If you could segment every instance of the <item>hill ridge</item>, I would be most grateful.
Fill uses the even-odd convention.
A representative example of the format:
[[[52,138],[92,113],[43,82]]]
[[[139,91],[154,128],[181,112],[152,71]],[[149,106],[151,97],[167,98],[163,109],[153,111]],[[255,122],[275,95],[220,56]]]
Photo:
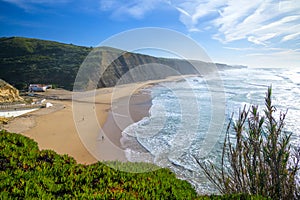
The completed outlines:
[[[73,89],[75,79],[80,67],[84,61],[98,55],[97,62],[91,64],[101,65],[102,69],[104,64],[109,65],[103,73],[100,68],[89,74],[92,77],[84,77],[83,80],[79,80],[78,84],[82,84],[84,88],[89,82],[94,87],[101,87],[114,86],[123,75],[129,72],[137,66],[147,65],[149,67],[144,71],[140,71],[139,76],[133,75],[126,78],[125,83],[154,79],[160,79],[171,75],[192,74],[197,72],[194,65],[202,69],[209,70],[213,64],[200,61],[190,61],[168,58],[159,58],[148,55],[133,53],[111,47],[100,47],[94,48],[62,43],[48,40],[43,40],[31,38],[19,37],[4,37],[0,38],[0,77],[19,89],[26,90],[30,83],[38,83],[49,84],[69,90]],[[174,73],[155,71],[154,68],[158,65],[164,65],[174,69]],[[111,58],[117,58],[110,63],[105,62]],[[100,80],[95,81],[99,76],[100,72],[102,75]],[[228,66],[223,64],[217,65],[223,68]]]

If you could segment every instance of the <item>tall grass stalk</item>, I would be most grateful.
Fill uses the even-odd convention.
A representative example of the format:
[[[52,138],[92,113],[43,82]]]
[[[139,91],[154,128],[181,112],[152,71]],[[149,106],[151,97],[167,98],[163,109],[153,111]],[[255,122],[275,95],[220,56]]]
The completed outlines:
[[[288,133],[283,130],[285,124],[284,122],[287,112],[280,112],[278,120],[273,117],[277,109],[272,105],[272,88],[269,86],[265,99],[265,108],[263,114],[259,113],[258,106],[251,105],[248,109],[244,105],[244,109],[240,110],[237,121],[233,122],[233,114],[227,128],[223,148],[221,160],[221,168],[210,162],[201,162],[196,160],[208,178],[222,194],[243,193],[247,194],[260,195],[274,199],[300,199],[299,186],[296,181],[296,174],[299,169],[300,153],[299,149],[292,150],[290,143],[291,133]]]

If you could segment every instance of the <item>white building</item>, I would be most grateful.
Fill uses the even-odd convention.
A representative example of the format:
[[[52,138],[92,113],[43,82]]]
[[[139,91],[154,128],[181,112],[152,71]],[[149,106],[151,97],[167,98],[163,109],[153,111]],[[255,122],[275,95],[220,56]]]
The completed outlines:
[[[28,89],[30,93],[31,92],[44,92],[48,89],[52,87],[51,85],[36,84],[30,84]]]

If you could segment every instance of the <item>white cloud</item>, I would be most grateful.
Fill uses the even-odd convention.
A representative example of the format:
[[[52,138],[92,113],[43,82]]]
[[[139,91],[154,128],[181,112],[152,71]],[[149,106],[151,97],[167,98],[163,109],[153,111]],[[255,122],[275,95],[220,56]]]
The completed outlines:
[[[100,2],[100,9],[103,10],[108,10],[112,9],[115,5],[116,2],[111,0],[103,0],[101,1]]]
[[[9,3],[12,3],[20,7],[25,6],[23,5],[36,4],[58,4],[70,2],[70,0],[1,0]]]
[[[238,51],[263,51],[261,52],[268,51],[284,51],[287,49],[283,48],[276,48],[264,47],[257,49],[259,48],[251,47],[237,47],[225,46],[222,48],[226,49]],[[297,49],[293,50],[296,51],[297,51]]]
[[[70,0],[2,0],[2,1],[14,4],[19,7],[27,11],[35,10],[37,8],[34,6],[39,5],[51,5],[64,4],[70,2]]]
[[[250,65],[254,67],[300,67],[300,52],[298,51],[293,50],[289,49],[290,50],[285,49],[285,50],[275,52],[255,53],[247,54],[245,58],[244,58],[248,63]]]
[[[282,41],[287,41],[292,40],[299,37],[300,36],[300,32],[296,33],[289,34],[283,37]],[[296,27],[299,28],[298,31],[299,29],[300,31],[300,26]]]
[[[211,1],[207,0],[201,1],[194,0],[186,1],[174,0],[170,0],[169,3],[172,7],[176,8],[180,13],[180,21],[184,24],[185,24],[189,31],[200,30],[198,27],[199,23],[199,20],[204,17],[206,17],[213,14],[218,14],[219,7],[223,5],[225,1],[223,0],[219,0]]]
[[[211,32],[215,32],[211,37],[224,43],[228,43],[240,40],[244,40],[256,45],[267,46],[272,46],[275,40],[278,43],[294,40],[300,37],[300,5],[297,0],[255,0],[247,1],[225,0],[191,0],[187,1],[177,0],[149,0],[145,1],[139,0],[128,1],[106,0],[100,0],[102,10],[109,10],[113,12],[113,16],[117,17],[129,15],[135,18],[143,18],[146,13],[159,7],[164,4],[168,4],[178,11],[180,15],[179,19],[186,27],[189,32],[207,31],[207,26]]]
[[[247,1],[225,0],[209,1],[205,0],[201,1],[195,0],[185,2],[179,1],[169,1],[180,13],[180,21],[185,24],[188,30],[204,30],[204,27],[211,26],[215,29],[214,39],[227,43],[239,40],[245,40],[257,45],[266,45],[270,44],[272,40],[277,40],[283,42],[299,38],[300,26],[300,4],[295,0],[284,0],[279,1],[271,0],[255,0]],[[211,16],[212,14],[213,18],[207,18],[207,16]]]
[[[252,0],[248,1],[224,0],[190,0],[186,1],[180,0],[134,0],[130,1],[122,0],[88,0],[86,4],[93,5],[100,5],[101,11],[108,11],[112,13],[111,16],[118,19],[128,16],[138,19],[144,18],[146,14],[156,9],[164,8],[164,6],[170,6],[178,11],[180,22],[185,25],[189,32],[208,31],[212,38],[222,42],[224,44],[228,44],[225,48],[237,51],[243,50],[248,53],[252,60],[272,61],[272,55],[280,63],[280,59],[283,61],[291,60],[299,62],[299,52],[291,49],[300,49],[300,5],[299,0]],[[2,0],[14,4],[25,9],[29,9],[37,5],[55,5],[70,2],[75,0]],[[228,46],[229,44],[238,46],[237,48],[232,48]],[[244,47],[239,46],[240,41]],[[262,58],[265,54],[266,58]]]
[[[255,44],[260,45],[267,46],[267,41],[277,36],[279,34],[277,33],[266,33],[266,34],[259,37],[258,36],[254,37],[256,36],[250,36],[246,39],[249,39],[247,40],[254,43]]]
[[[166,1],[162,0],[149,0],[145,1],[141,0],[123,1],[113,0],[101,0],[100,2],[100,6],[101,10],[108,11],[112,11],[112,16],[116,17],[117,18],[124,17],[124,15],[128,15],[130,16],[138,19],[143,18],[146,13],[157,8],[159,4],[166,3]]]

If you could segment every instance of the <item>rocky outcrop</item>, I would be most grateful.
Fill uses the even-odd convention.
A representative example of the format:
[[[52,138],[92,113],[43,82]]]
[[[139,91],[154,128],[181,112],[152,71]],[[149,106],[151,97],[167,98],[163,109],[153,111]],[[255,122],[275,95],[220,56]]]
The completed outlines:
[[[3,103],[11,103],[16,102],[23,101],[23,97],[22,99],[19,95],[19,91],[15,88],[6,82],[4,80],[0,79],[0,104]]]

